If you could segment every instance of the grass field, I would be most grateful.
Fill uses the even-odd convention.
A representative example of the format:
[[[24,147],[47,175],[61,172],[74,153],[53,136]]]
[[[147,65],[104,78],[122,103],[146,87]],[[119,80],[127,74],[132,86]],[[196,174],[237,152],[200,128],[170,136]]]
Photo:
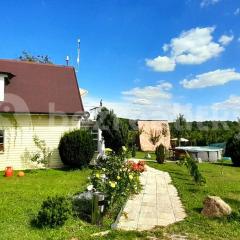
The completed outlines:
[[[236,239],[240,239],[240,223],[232,221],[213,219],[206,219],[200,213],[202,206],[202,201],[208,194],[221,196],[235,210],[240,209],[240,168],[235,168],[230,165],[223,166],[214,164],[201,164],[200,169],[207,180],[206,186],[198,186],[193,183],[185,167],[181,167],[173,163],[168,163],[161,165],[154,163],[148,163],[153,167],[170,173],[179,192],[188,215],[185,221],[173,225],[166,228],[159,228],[149,232],[135,232],[111,231],[105,236],[92,236],[92,234],[102,231],[109,230],[110,220],[105,221],[105,225],[100,228],[83,222],[78,219],[72,218],[62,227],[57,229],[37,229],[30,225],[31,221],[36,215],[42,202],[48,196],[57,195],[69,195],[81,191],[85,188],[87,179],[91,170],[62,171],[64,170],[41,170],[28,172],[25,177],[19,178],[15,176],[11,178],[0,177],[0,239],[24,239],[28,240],[43,239],[72,239],[76,240],[95,239],[99,240],[104,239],[109,240],[114,239],[118,240],[125,239],[149,239],[148,236],[154,236],[160,239],[169,239],[162,233],[172,234],[177,233],[184,234],[188,234],[188,239],[227,239],[231,240]]]
[[[199,165],[200,170],[207,180],[207,184],[204,186],[195,185],[192,181],[185,167],[181,167],[174,163],[169,163],[161,165],[154,163],[149,163],[149,165],[158,169],[169,172],[173,180],[174,184],[177,188],[188,215],[186,220],[168,227],[166,231],[174,233],[179,232],[183,234],[187,234],[192,237],[189,239],[207,239],[220,240],[240,239],[240,222],[230,221],[230,222],[225,219],[221,220],[217,219],[208,219],[200,214],[203,205],[202,202],[207,195],[215,195],[219,196],[231,206],[234,211],[240,210],[240,168],[232,167],[232,164],[223,164],[225,165],[205,163]]]
[[[73,171],[69,170],[62,170],[50,169],[48,170],[41,170],[27,171],[25,177],[20,178],[16,176],[9,178],[3,177],[3,172],[0,172],[0,239],[13,240],[17,240],[21,239],[28,240],[56,240],[54,239],[69,240],[85,240],[94,239],[98,240],[103,239],[135,239],[139,235],[143,240],[146,233],[131,232],[111,231],[106,237],[96,236],[92,236],[92,234],[111,229],[110,228],[110,224],[115,220],[110,218],[105,219],[104,226],[100,228],[84,222],[77,218],[72,218],[62,227],[55,229],[51,229],[47,228],[43,229],[38,229],[31,225],[31,221],[37,214],[43,200],[45,200],[48,196],[61,195],[65,196],[74,194],[84,190],[87,183],[87,178],[90,174],[92,170],[77,170]]]
[[[1,220],[0,225],[0,239],[67,239],[74,233],[75,229],[81,229],[79,222],[71,220],[62,228],[56,230],[48,229],[39,230],[31,226],[30,222],[37,213],[43,200],[45,200],[48,196],[73,194],[81,190],[85,187],[86,181],[90,171],[89,170],[77,171],[71,171],[53,170],[41,170],[28,172],[25,177],[20,178],[15,176],[10,178],[0,177],[0,216]]]
[[[147,153],[146,152],[138,151],[136,153],[136,157],[134,158],[141,159],[146,159],[146,155]],[[156,160],[156,157],[155,152],[149,152],[150,156],[151,154],[151,159],[149,160]]]

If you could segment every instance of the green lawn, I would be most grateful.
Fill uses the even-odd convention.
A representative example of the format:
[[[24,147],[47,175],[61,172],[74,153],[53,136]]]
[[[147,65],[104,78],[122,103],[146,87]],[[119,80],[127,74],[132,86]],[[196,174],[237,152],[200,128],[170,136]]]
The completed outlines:
[[[204,186],[198,186],[193,183],[185,167],[181,167],[174,163],[166,163],[162,165],[155,163],[149,163],[150,166],[165,171],[169,172],[172,177],[174,184],[177,188],[188,215],[187,219],[184,221],[173,225],[167,228],[167,232],[174,232],[187,233],[194,239],[195,235],[197,239],[212,239],[216,240],[221,239],[223,240],[228,239],[240,239],[240,222],[228,221],[226,219],[222,220],[216,219],[207,219],[200,214],[203,205],[202,202],[207,195],[215,195],[219,196],[231,206],[234,211],[240,210],[240,168],[235,168],[230,164],[226,164],[222,167],[221,165],[207,163],[199,164],[200,170],[207,180],[207,184]]]
[[[147,160],[146,158],[146,154],[148,153],[152,156],[151,157],[149,160],[154,160],[154,161],[156,160],[156,156],[155,152],[149,152],[137,151],[136,153],[136,157],[134,158],[140,159]],[[171,159],[169,158],[169,154],[167,151],[166,156],[166,160]]]
[[[155,152],[147,152],[137,151],[136,153],[136,157],[134,158],[141,159],[147,159],[145,158],[147,153],[149,153],[151,155],[151,159],[149,160],[156,160],[156,157]]]
[[[75,238],[80,240],[90,239],[94,239],[98,240],[103,239],[109,240],[114,239],[150,239],[146,236],[157,236],[161,239],[167,239],[162,237],[163,232],[171,234],[175,233],[188,234],[190,239],[239,239],[240,233],[240,223],[232,222],[228,222],[225,220],[212,220],[204,218],[200,213],[202,205],[202,201],[207,194],[218,195],[231,205],[234,210],[240,209],[240,168],[235,168],[228,165],[223,167],[223,176],[221,172],[222,167],[220,165],[206,164],[201,164],[200,169],[207,180],[207,186],[196,186],[192,181],[185,167],[181,167],[173,163],[168,163],[161,165],[154,163],[148,163],[153,167],[169,172],[173,179],[174,183],[178,189],[184,205],[188,214],[188,218],[184,221],[165,228],[159,228],[151,232],[139,232],[110,231],[105,237],[96,236],[92,238],[91,234],[107,230],[111,221],[105,221],[104,227],[100,228],[91,225],[74,218],[70,219],[63,227],[56,229],[37,229],[30,225],[31,221],[36,215],[43,200],[48,196],[57,194],[62,195],[72,194],[81,191],[85,188],[87,179],[91,171],[87,170],[66,171],[60,170],[41,170],[28,172],[25,177],[19,178],[15,176],[11,178],[0,177],[0,239],[24,239],[28,240],[43,239],[68,239]]]
[[[31,221],[36,215],[42,203],[48,196],[59,195],[71,195],[85,189],[87,181],[87,177],[91,174],[91,170],[81,170],[69,171],[49,169],[50,170],[40,170],[30,171],[26,173],[25,177],[20,178],[16,176],[9,178],[3,177],[3,172],[0,172],[0,239],[6,239],[17,240],[21,239],[28,240],[34,240],[38,239],[45,240],[64,239],[85,240],[94,239],[98,240],[103,239],[136,239],[136,236],[145,236],[145,233],[131,232],[112,231],[105,237],[96,236],[92,238],[91,234],[99,232],[109,230],[109,226],[113,221],[113,219],[106,219],[104,226],[100,228],[87,223],[75,218],[70,219],[63,227],[56,229],[38,229],[32,226],[31,225]]]
[[[25,177],[20,178],[16,176],[9,178],[2,177],[3,173],[1,173],[0,180],[0,189],[1,193],[0,204],[0,232],[1,234],[0,239],[67,239],[67,237],[72,235],[74,228],[79,228],[79,222],[69,221],[67,225],[61,229],[57,230],[41,230],[34,228],[30,225],[31,220],[37,213],[43,200],[50,196],[58,194],[63,195],[73,194],[81,190],[85,187],[87,177],[90,171],[89,170],[77,171],[49,170],[39,170],[37,171],[33,171],[26,173]]]

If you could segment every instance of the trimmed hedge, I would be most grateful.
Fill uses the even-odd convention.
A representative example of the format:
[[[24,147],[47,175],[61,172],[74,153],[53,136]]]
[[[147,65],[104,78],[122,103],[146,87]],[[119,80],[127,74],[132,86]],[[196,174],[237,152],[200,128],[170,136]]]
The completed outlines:
[[[89,163],[93,157],[95,150],[93,138],[90,132],[89,131],[80,129],[81,130],[76,130],[68,132],[63,135],[61,139],[58,147],[60,156],[63,163],[66,165],[77,168],[82,168],[88,166]]]
[[[161,145],[160,143],[160,145],[156,147],[155,153],[156,155],[156,159],[159,164],[163,164],[165,159],[165,148],[162,143]]]
[[[43,201],[40,211],[38,213],[36,220],[36,225],[39,227],[49,227],[53,228],[64,225],[67,219],[71,216],[72,212],[72,206],[69,200],[64,197],[60,196],[56,196],[54,197],[48,197],[47,200]]]

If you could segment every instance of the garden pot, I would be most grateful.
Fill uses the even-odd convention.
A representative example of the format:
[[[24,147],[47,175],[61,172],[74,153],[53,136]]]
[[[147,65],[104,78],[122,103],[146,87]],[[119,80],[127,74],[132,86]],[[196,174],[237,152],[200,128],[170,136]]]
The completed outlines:
[[[5,168],[5,177],[9,177],[13,176],[13,168],[10,166],[9,166]]]

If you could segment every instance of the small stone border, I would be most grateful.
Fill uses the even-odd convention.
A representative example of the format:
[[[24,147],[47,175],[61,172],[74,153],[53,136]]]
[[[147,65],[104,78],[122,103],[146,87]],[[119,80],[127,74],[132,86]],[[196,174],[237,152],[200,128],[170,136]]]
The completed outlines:
[[[119,220],[122,214],[125,207],[126,207],[127,201],[125,203],[121,208],[114,222],[114,223],[111,224],[111,229],[116,230],[117,228],[117,226],[119,222]]]

